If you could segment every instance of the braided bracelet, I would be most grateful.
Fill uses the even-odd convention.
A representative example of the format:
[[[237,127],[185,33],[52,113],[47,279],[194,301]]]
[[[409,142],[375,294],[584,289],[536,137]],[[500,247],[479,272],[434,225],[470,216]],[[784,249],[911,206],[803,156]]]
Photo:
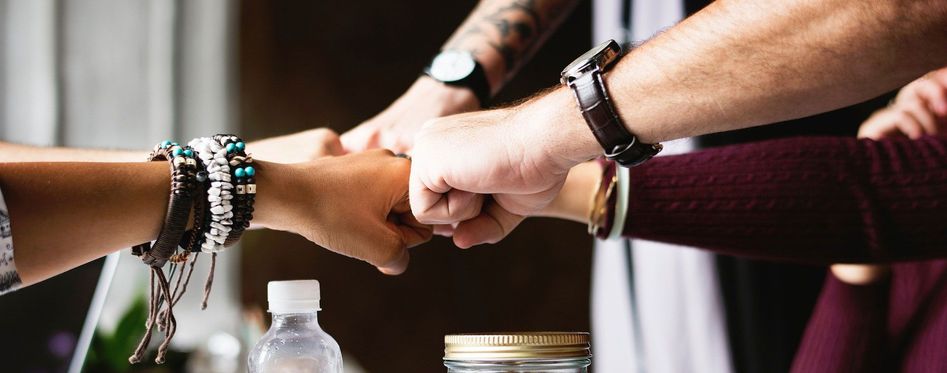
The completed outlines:
[[[149,344],[153,327],[157,325],[166,335],[159,347],[155,362],[163,363],[171,340],[176,330],[176,322],[172,310],[175,300],[177,288],[172,293],[169,283],[175,272],[171,270],[171,278],[167,277],[162,268],[167,261],[176,256],[177,247],[182,243],[187,223],[198,190],[197,175],[197,162],[193,157],[195,152],[188,147],[183,147],[168,140],[157,145],[149,155],[148,161],[167,160],[170,164],[172,176],[169,203],[165,222],[154,244],[144,243],[133,247],[133,254],[140,255],[144,263],[148,264],[151,272],[150,283],[149,311],[146,323],[146,330],[134,353],[129,358],[129,362],[133,364],[139,362]],[[161,310],[162,301],[166,308]],[[176,259],[171,268],[177,263]]]
[[[165,220],[159,235],[153,244],[148,242],[137,245],[132,250],[134,254],[140,255],[143,261],[150,266],[161,268],[174,253],[184,234],[197,188],[196,178],[197,164],[193,158],[194,153],[192,149],[184,147],[170,141],[165,141],[158,144],[149,155],[148,161],[168,161],[170,165],[172,174],[170,198]]]

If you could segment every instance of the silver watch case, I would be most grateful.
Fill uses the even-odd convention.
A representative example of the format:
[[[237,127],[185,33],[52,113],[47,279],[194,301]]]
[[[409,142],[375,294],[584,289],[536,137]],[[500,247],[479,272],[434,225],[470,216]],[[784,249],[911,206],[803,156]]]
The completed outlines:
[[[580,56],[566,67],[561,73],[561,83],[568,86],[572,80],[585,74],[596,71],[603,72],[615,62],[617,61],[622,49],[619,44],[613,40],[609,40],[592,49]]]

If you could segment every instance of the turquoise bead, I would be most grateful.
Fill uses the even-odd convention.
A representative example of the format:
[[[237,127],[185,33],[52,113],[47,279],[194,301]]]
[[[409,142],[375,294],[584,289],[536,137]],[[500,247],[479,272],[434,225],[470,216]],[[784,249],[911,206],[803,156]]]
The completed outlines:
[[[178,148],[177,148],[172,151],[172,155],[175,157],[182,155],[184,153],[182,149]]]
[[[236,144],[236,148],[241,151],[245,149],[245,143],[243,142],[237,142]]]
[[[171,145],[173,146],[177,146],[180,145],[176,142],[172,142]]]
[[[191,149],[188,149],[184,150],[184,155],[187,157],[192,157],[193,155],[193,151]]]
[[[234,174],[237,178],[241,178],[245,176],[245,170],[242,168],[236,168],[234,172]]]
[[[166,140],[162,142],[161,145],[162,148],[167,148],[172,145],[170,144],[173,143],[169,140]]]
[[[246,175],[249,177],[251,177],[255,175],[255,171],[254,167],[250,166],[247,166],[244,170]]]
[[[235,150],[235,145],[233,143],[228,143],[226,146],[227,153],[232,152]]]

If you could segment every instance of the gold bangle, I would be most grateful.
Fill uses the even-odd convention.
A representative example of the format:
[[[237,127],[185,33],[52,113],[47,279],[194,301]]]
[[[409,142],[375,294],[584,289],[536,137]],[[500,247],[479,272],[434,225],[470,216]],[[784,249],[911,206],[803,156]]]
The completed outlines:
[[[605,224],[605,219],[607,215],[607,203],[617,183],[617,174],[612,176],[611,180],[606,184],[600,180],[599,184],[599,188],[593,196],[590,205],[588,232],[589,234],[594,236],[598,232],[599,228]]]

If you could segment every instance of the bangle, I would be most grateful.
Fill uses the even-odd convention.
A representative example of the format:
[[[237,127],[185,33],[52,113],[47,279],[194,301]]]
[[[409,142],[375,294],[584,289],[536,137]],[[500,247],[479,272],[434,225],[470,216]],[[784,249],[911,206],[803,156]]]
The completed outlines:
[[[144,243],[134,246],[132,250],[134,254],[140,255],[142,260],[147,264],[153,267],[161,268],[174,253],[184,235],[188,219],[197,187],[196,179],[197,163],[193,157],[194,153],[192,149],[184,147],[170,141],[165,141],[155,146],[154,150],[149,154],[148,161],[168,161],[171,167],[172,178],[169,202],[164,224],[157,238],[154,243]]]
[[[163,363],[171,340],[176,330],[176,321],[173,315],[173,307],[179,297],[177,285],[171,292],[170,281],[174,277],[179,259],[173,259],[169,278],[162,268],[166,262],[178,256],[176,252],[179,245],[186,242],[185,231],[188,219],[193,207],[198,188],[197,175],[198,164],[194,157],[193,149],[181,146],[176,143],[166,140],[158,144],[149,155],[148,161],[167,160],[171,168],[171,190],[165,222],[154,244],[148,243],[137,245],[132,249],[133,254],[140,255],[144,263],[148,265],[151,273],[150,282],[149,310],[146,322],[146,330],[133,355],[129,357],[129,362],[133,364],[139,362],[149,344],[153,327],[157,325],[165,334],[163,342],[159,345],[155,363]],[[178,279],[178,286],[181,281],[182,264]],[[166,308],[162,310],[162,303]]]
[[[626,167],[619,167],[617,174],[617,197],[614,209],[615,213],[612,226],[609,234],[608,239],[620,238],[625,226],[627,211],[630,186],[630,170]]]
[[[589,235],[597,236],[602,229],[606,226],[608,213],[608,202],[613,192],[616,181],[617,180],[614,171],[615,167],[614,162],[607,161],[602,163],[603,168],[603,172],[598,184],[599,186],[590,203],[588,231]]]

